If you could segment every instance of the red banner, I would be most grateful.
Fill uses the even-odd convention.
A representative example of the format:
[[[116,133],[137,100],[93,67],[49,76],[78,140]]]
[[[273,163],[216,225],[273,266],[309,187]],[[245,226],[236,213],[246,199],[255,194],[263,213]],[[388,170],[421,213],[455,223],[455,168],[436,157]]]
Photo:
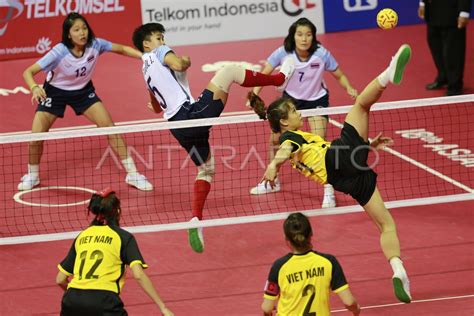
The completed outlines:
[[[71,12],[76,12],[85,16],[96,36],[117,43],[132,45],[131,37],[134,29],[142,23],[140,1],[136,0],[0,0],[0,60],[34,57],[41,57],[56,44],[61,41],[62,25],[65,16]]]

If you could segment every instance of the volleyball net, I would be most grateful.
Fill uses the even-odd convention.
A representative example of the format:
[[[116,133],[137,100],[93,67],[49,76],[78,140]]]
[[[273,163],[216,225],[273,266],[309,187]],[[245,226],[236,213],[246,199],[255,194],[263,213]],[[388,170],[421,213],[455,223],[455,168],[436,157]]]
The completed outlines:
[[[337,208],[322,210],[323,187],[301,175],[287,163],[280,169],[281,192],[262,195],[252,195],[248,192],[260,181],[267,165],[270,129],[267,121],[262,121],[252,111],[239,115],[210,119],[174,122],[159,122],[100,128],[80,128],[71,130],[32,134],[0,135],[0,244],[7,244],[72,238],[93,219],[87,215],[86,208],[92,192],[108,187],[113,187],[121,201],[122,211],[121,226],[126,227],[132,232],[144,232],[243,223],[285,218],[288,212],[303,211],[308,215],[325,215],[361,211],[360,206],[349,196],[336,192]],[[474,95],[380,103],[373,106],[370,118],[370,136],[374,137],[380,132],[394,139],[394,146],[370,155],[369,163],[378,174],[378,187],[388,207],[395,207],[474,199],[474,128],[472,122],[474,115]],[[170,133],[169,129],[212,125],[210,142],[215,159],[216,173],[204,209],[204,222],[190,224],[193,186],[197,170],[185,151]],[[154,186],[154,191],[140,191],[125,184],[126,173],[118,157],[109,145],[107,135],[121,134],[127,142],[128,150],[139,170]],[[44,141],[44,152],[40,167],[40,185],[31,190],[18,191],[17,186],[22,176],[27,171],[29,142]],[[301,111],[304,116],[329,115],[330,119],[327,130],[327,140],[337,139],[350,105],[323,109]]]

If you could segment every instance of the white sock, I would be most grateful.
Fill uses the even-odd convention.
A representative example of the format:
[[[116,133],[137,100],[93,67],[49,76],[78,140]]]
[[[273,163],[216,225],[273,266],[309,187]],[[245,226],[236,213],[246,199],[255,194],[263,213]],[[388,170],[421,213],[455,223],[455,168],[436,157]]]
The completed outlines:
[[[395,275],[406,274],[405,268],[404,268],[402,260],[398,257],[394,257],[390,259],[390,264]]]
[[[325,184],[324,187],[324,194],[327,195],[334,195],[334,190],[332,185],[330,184]]]
[[[388,68],[382,72],[377,78],[381,86],[386,87],[390,80],[388,70]]]
[[[31,176],[39,177],[39,164],[28,164],[28,174],[33,175]]]
[[[130,155],[129,157],[121,161],[127,173],[137,173],[137,169],[133,159]]]

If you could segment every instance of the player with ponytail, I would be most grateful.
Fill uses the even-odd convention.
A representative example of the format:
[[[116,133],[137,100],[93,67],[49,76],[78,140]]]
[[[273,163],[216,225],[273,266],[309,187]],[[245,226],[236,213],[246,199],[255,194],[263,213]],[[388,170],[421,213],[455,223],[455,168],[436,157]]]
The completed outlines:
[[[124,305],[119,295],[124,285],[125,273],[125,266],[129,266],[135,279],[144,291],[160,309],[162,314],[166,316],[174,315],[164,304],[144,270],[148,267],[143,258],[133,235],[119,227],[121,214],[120,201],[112,189],[108,188],[102,191],[93,194],[88,207],[88,213],[94,215],[91,225],[76,237],[69,252],[65,258],[58,266],[59,271],[56,278],[56,282],[65,292],[62,300],[61,311],[61,316],[78,315],[127,315]]]
[[[291,252],[275,261],[270,271],[265,287],[264,300],[262,304],[262,309],[265,315],[272,315],[278,299],[278,315],[316,315],[321,316],[330,315],[329,297],[330,290],[337,294],[348,310],[355,315],[359,315],[360,307],[350,291],[341,266],[334,256],[313,250],[312,241],[313,233],[311,225],[307,217],[301,213],[293,213],[288,216],[283,225],[284,235]]]

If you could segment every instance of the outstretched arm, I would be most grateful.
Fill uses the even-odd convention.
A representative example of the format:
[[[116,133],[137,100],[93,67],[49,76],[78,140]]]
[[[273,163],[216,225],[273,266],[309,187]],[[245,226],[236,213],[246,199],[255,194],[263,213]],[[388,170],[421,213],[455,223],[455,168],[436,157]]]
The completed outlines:
[[[159,307],[161,311],[164,316],[172,316],[174,315],[165,305],[156,291],[151,281],[145,272],[140,264],[136,264],[131,267],[134,279],[137,281],[140,286],[146,293]]]
[[[352,87],[348,79],[342,71],[341,68],[337,68],[334,72],[331,72],[331,73],[335,79],[339,82],[340,86],[344,88],[351,98],[354,99],[358,96],[358,93],[356,89]]]
[[[141,59],[142,55],[143,54],[139,51],[129,46],[127,46],[115,43],[112,43],[112,52],[126,56],[128,56],[134,58]]]
[[[274,158],[268,166],[262,179],[262,182],[268,183],[268,181],[273,188],[274,185],[274,181],[277,176],[280,167],[285,161],[289,159],[292,151],[292,143],[283,143],[280,147],[276,153]]]

